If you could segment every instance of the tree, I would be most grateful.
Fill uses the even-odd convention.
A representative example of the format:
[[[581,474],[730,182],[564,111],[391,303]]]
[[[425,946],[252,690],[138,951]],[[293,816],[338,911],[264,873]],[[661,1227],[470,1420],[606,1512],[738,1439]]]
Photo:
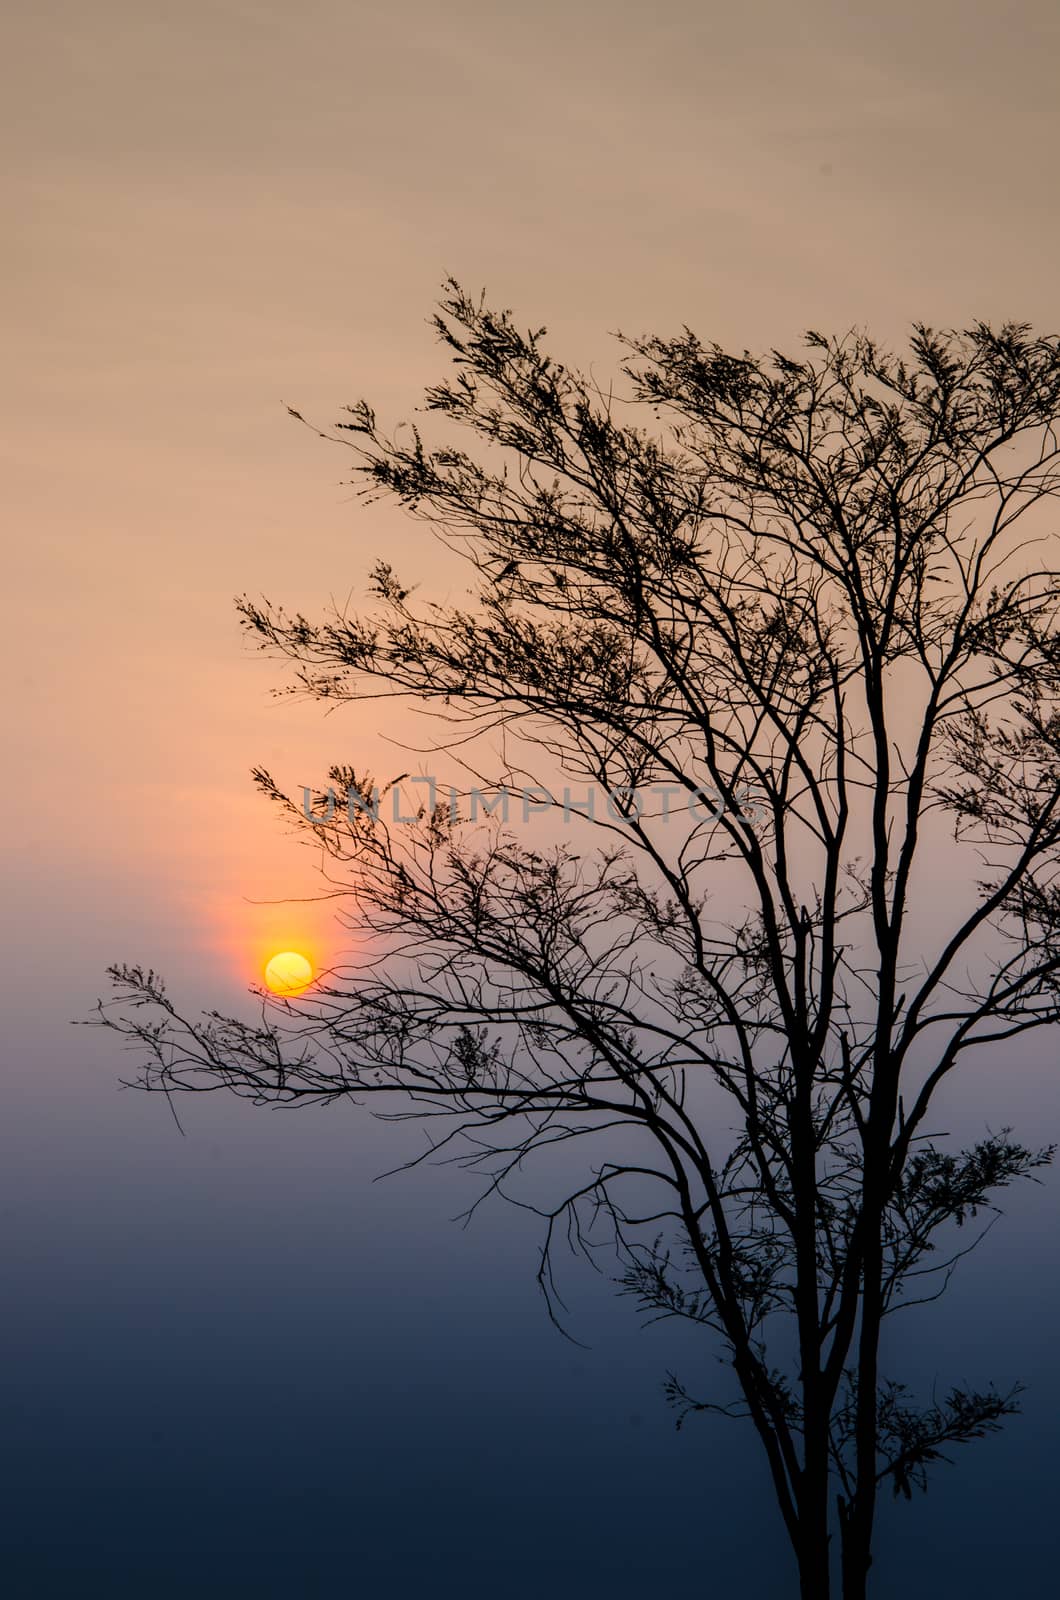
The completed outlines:
[[[804,358],[733,356],[694,337],[623,339],[628,395],[621,401],[545,355],[542,339],[449,283],[435,322],[456,373],[426,394],[426,409],[478,441],[429,449],[417,429],[388,436],[363,402],[337,426],[366,497],[392,496],[470,565],[476,588],[468,608],[420,604],[385,563],[374,568],[375,615],[315,621],[244,597],[241,618],[258,644],[295,664],[291,691],[338,702],[403,695],[443,718],[442,744],[464,775],[455,805],[431,792],[414,825],[391,823],[369,776],[335,766],[326,790],[297,804],[259,770],[258,785],[326,849],[350,889],[348,923],[364,930],[367,957],[261,1023],[182,1016],[153,972],[112,967],[117,993],[96,1019],[144,1049],[140,1086],[170,1094],[224,1087],[259,1104],[349,1099],[439,1121],[432,1149],[459,1152],[500,1192],[538,1151],[585,1152],[579,1176],[545,1215],[541,1281],[554,1314],[552,1247],[559,1231],[587,1249],[598,1219],[614,1228],[622,1285],[647,1312],[697,1323],[726,1354],[738,1399],[695,1396],[673,1375],[667,1389],[678,1410],[744,1415],[758,1431],[806,1600],[828,1600],[837,1544],[843,1600],[864,1600],[880,1490],[908,1496],[949,1448],[987,1434],[1018,1408],[1017,1392],[955,1390],[927,1406],[879,1369],[886,1318],[941,1293],[962,1250],[954,1227],[995,1210],[998,1191],[1052,1159],[1002,1130],[962,1149],[931,1131],[929,1116],[967,1059],[1060,1018],[1060,584],[1043,511],[1060,484],[1060,342],[1017,323],[942,333],[917,324],[904,359],[860,336],[807,335]],[[542,843],[480,810],[472,754],[501,735],[493,798],[557,774],[608,794],[607,812],[564,794],[562,835]],[[949,851],[979,874],[939,896],[930,871]]]

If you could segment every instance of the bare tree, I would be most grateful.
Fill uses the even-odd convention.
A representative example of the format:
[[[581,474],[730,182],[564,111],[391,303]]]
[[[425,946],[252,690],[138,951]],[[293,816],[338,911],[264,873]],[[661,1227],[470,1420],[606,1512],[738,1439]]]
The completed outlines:
[[[584,1163],[546,1217],[541,1281],[553,1307],[552,1244],[558,1232],[587,1247],[595,1220],[614,1225],[622,1284],[648,1312],[702,1324],[730,1361],[736,1401],[667,1383],[678,1410],[745,1415],[760,1436],[806,1600],[827,1600],[835,1532],[844,1600],[863,1600],[880,1489],[908,1496],[949,1448],[993,1431],[1017,1406],[1016,1393],[962,1391],[925,1406],[880,1371],[881,1330],[889,1314],[940,1294],[960,1253],[956,1224],[994,1210],[997,1192],[1051,1160],[1001,1130],[962,1150],[930,1130],[929,1114],[966,1059],[1060,1018],[1060,586],[1046,513],[1059,484],[1060,342],[1017,324],[940,333],[918,324],[903,360],[860,335],[807,337],[805,358],[733,356],[692,336],[625,340],[624,400],[549,359],[541,340],[450,283],[435,322],[456,374],[427,393],[426,408],[477,439],[477,451],[427,447],[416,429],[388,436],[363,402],[329,435],[351,446],[364,494],[394,497],[470,565],[476,585],[468,608],[419,604],[387,564],[374,569],[375,615],[315,621],[244,598],[241,618],[261,647],[296,664],[292,691],[335,701],[406,696],[443,718],[439,747],[461,762],[461,802],[430,796],[414,826],[390,823],[369,777],[337,766],[313,801],[286,799],[264,771],[256,781],[325,848],[367,955],[262,1023],[181,1016],[154,973],[122,966],[98,1020],[144,1050],[141,1086],[168,1094],[225,1088],[261,1104],[353,1099],[395,1114],[440,1118],[432,1148],[459,1151],[503,1193],[533,1154],[563,1146]],[[546,844],[477,811],[487,775],[498,796],[559,775],[580,785]],[[474,766],[483,747],[497,752],[489,775]],[[591,815],[583,785],[610,798]]]

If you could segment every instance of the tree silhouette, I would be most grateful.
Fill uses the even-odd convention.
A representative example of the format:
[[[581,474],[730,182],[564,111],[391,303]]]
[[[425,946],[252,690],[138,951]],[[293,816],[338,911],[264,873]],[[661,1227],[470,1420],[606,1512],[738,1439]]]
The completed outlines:
[[[677,1411],[746,1416],[760,1436],[806,1600],[828,1600],[835,1543],[844,1600],[865,1597],[879,1491],[909,1496],[950,1448],[989,1433],[1017,1408],[1017,1393],[953,1391],[927,1406],[880,1372],[881,1328],[890,1314],[940,1294],[966,1245],[953,1229],[994,1209],[997,1192],[1052,1159],[1001,1131],[959,1150],[931,1131],[929,1113],[966,1060],[1060,1017],[1060,585],[1044,509],[1060,483],[1060,342],[1017,324],[940,333],[917,324],[904,359],[859,336],[807,335],[805,358],[733,356],[694,337],[626,339],[623,400],[547,357],[541,339],[449,282],[435,322],[456,372],[426,395],[426,409],[473,436],[478,450],[426,446],[417,428],[388,435],[362,402],[328,435],[351,446],[364,495],[394,497],[471,566],[475,588],[467,608],[421,604],[386,564],[374,568],[375,614],[314,621],[244,598],[241,617],[260,647],[294,662],[293,692],[337,701],[405,696],[442,718],[441,744],[462,775],[457,804],[427,786],[416,824],[392,823],[369,776],[336,766],[315,801],[289,799],[259,770],[256,782],[326,850],[366,955],[252,1025],[216,1014],[183,1017],[153,972],[120,966],[97,1020],[144,1050],[140,1085],[169,1094],[226,1088],[261,1104],[354,1099],[391,1114],[440,1118],[430,1146],[479,1167],[503,1194],[534,1154],[559,1150],[585,1163],[545,1216],[541,1282],[554,1315],[553,1244],[562,1237],[590,1252],[599,1221],[615,1230],[622,1287],[649,1313],[699,1323],[729,1360],[736,1401],[666,1383]],[[529,782],[560,828],[539,841],[500,819],[500,797],[525,794]],[[587,787],[553,798],[556,775]],[[488,776],[494,814],[480,816]]]

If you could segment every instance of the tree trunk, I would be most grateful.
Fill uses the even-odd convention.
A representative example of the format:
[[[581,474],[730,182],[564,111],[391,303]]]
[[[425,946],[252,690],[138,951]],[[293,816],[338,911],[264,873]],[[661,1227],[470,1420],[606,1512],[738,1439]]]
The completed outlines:
[[[829,1547],[827,1529],[822,1537],[817,1529],[808,1535],[799,1553],[800,1600],[830,1600]]]
[[[800,1600],[828,1600],[831,1592],[829,1562],[829,1470],[827,1420],[813,1414],[819,1404],[819,1377],[806,1390],[807,1418],[803,1475],[799,1495],[800,1546],[798,1550],[800,1581]]]
[[[844,1520],[842,1524],[842,1600],[866,1600],[868,1575],[872,1560],[869,1546],[866,1542],[862,1529],[854,1520]]]

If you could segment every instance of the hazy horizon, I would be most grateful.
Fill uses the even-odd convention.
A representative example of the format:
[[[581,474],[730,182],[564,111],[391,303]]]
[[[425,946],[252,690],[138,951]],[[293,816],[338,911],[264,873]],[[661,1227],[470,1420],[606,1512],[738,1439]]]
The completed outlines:
[[[441,601],[465,582],[422,524],[356,498],[346,457],[287,411],[325,428],[362,396],[391,424],[410,417],[446,364],[428,322],[447,273],[548,335],[555,357],[609,381],[622,360],[615,334],[695,332],[736,351],[798,350],[808,328],[904,344],[915,321],[951,328],[1013,319],[1056,332],[1059,12],[1042,0],[1001,11],[954,0],[855,15],[843,4],[565,6],[277,4],[46,0],[9,16],[2,105],[8,245],[4,255],[7,641],[4,1011],[5,1466],[0,1568],[11,1596],[414,1595],[638,1596],[664,1578],[760,1596],[793,1592],[782,1533],[752,1437],[703,1421],[676,1433],[659,1389],[674,1347],[599,1286],[570,1276],[588,1352],[560,1339],[535,1289],[537,1237],[528,1219],[497,1207],[465,1232],[466,1180],[435,1168],[376,1183],[415,1143],[349,1109],[278,1115],[210,1097],[173,1122],[163,1100],[117,1089],[132,1067],[108,1037],[81,1028],[114,960],[153,965],[191,1008],[245,1009],[269,953],[302,948],[327,966],[344,948],[316,866],[250,781],[258,766],[295,794],[342,761],[385,779],[403,770],[414,718],[272,697],[285,673],[247,648],[233,603],[244,592],[317,616],[331,604],[365,607],[369,569],[382,556]],[[940,1472],[925,1500],[883,1508],[877,1597],[1032,1592],[1051,1571],[1058,1174],[1007,1203],[1008,1214],[939,1305],[912,1322],[902,1354],[921,1380],[1026,1380],[1026,1414]],[[1046,1142],[1060,1127],[1052,1036],[969,1072],[958,1115]]]

